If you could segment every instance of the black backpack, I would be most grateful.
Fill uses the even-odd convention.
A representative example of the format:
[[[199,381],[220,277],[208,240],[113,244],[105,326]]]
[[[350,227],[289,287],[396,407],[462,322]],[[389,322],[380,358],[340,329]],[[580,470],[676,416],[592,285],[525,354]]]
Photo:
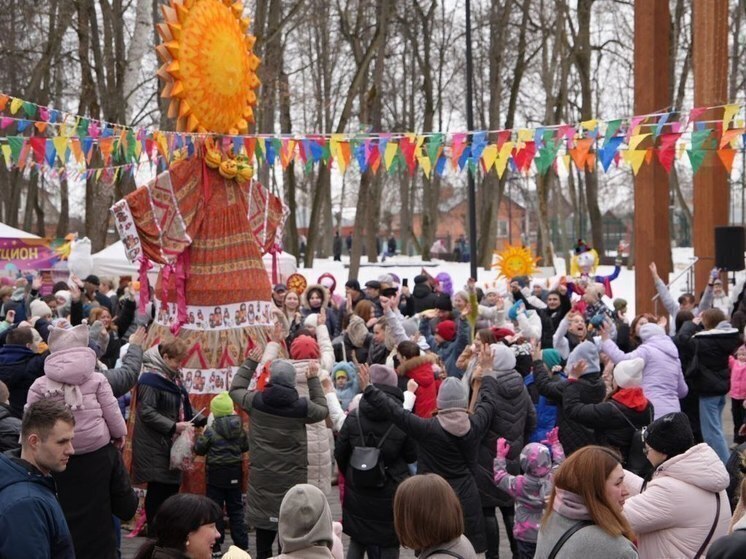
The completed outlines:
[[[382,458],[380,449],[386,439],[393,428],[393,423],[388,429],[375,447],[371,447],[365,446],[366,442],[362,427],[358,409],[355,413],[360,431],[362,446],[354,447],[350,460],[350,464],[352,481],[355,486],[362,488],[380,488],[385,484],[386,476],[385,466]]]
[[[639,428],[633,424],[622,410],[615,404],[613,404],[625,420],[633,429],[633,433],[630,441],[629,452],[624,465],[626,469],[639,476],[645,477],[650,468],[650,464],[645,453],[644,432],[647,426]],[[653,409],[651,405],[649,408],[650,419],[648,424],[652,423],[653,419]]]

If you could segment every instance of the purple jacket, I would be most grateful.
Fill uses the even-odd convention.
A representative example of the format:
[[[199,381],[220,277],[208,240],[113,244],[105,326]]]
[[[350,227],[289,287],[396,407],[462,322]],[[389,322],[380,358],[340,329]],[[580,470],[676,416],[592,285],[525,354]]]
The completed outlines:
[[[654,417],[657,418],[669,413],[680,411],[679,399],[687,395],[688,388],[685,382],[677,349],[675,345],[662,328],[655,324],[646,324],[640,328],[640,337],[643,343],[636,349],[629,353],[622,352],[612,340],[606,340],[602,343],[601,350],[608,355],[613,363],[636,358],[642,358],[645,362],[643,373],[642,387],[645,395],[654,407]]]
[[[28,405],[42,398],[56,398],[71,406],[76,423],[73,444],[76,454],[86,454],[102,448],[112,440],[126,435],[127,431],[126,425],[111,387],[103,374],[95,372],[96,356],[93,350],[79,347],[54,352],[48,356],[44,364],[45,374],[34,382],[29,391],[27,401]]]

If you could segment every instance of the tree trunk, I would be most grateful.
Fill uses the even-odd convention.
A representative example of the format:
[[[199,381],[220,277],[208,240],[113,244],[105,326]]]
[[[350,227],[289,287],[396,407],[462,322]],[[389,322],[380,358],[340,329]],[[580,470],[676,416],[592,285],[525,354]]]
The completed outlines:
[[[142,59],[149,47],[148,40],[148,33],[155,20],[151,19],[149,0],[137,0],[133,33],[128,48],[122,87],[126,103],[125,122],[130,123],[136,107],[138,87],[142,65]]]
[[[60,238],[65,236],[69,231],[69,188],[67,178],[62,178],[60,181],[60,198],[61,202],[59,219],[57,224],[56,237]]]

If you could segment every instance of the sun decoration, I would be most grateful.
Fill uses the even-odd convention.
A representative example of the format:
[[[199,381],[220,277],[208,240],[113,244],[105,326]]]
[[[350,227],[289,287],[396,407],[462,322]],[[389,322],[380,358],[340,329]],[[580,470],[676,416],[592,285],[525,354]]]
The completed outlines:
[[[491,267],[499,269],[499,277],[504,277],[510,279],[519,276],[532,276],[537,270],[536,263],[541,259],[533,256],[529,248],[519,246],[507,245],[503,250],[494,252],[498,259],[497,263]]]
[[[243,3],[230,0],[172,0],[162,7],[164,22],[156,26],[163,42],[155,48],[163,64],[156,73],[165,82],[161,96],[170,100],[168,116],[177,120],[177,131],[198,132],[210,132],[235,135],[248,133],[248,124],[253,122],[253,108],[256,104],[256,90],[261,83],[255,73],[261,60],[252,52],[256,37],[246,33],[250,23],[249,18],[243,17]]]

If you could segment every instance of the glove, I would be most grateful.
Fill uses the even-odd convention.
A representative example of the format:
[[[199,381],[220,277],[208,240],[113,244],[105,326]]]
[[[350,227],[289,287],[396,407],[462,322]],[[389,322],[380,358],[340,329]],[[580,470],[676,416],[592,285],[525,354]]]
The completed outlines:
[[[719,278],[720,274],[720,272],[719,268],[716,267],[712,269],[710,274],[712,281],[713,281]]]
[[[595,315],[590,319],[590,323],[597,329],[601,328],[606,318],[607,314],[606,312],[602,310]]]
[[[510,446],[505,439],[501,437],[497,439],[496,453],[497,457],[506,458],[510,450]]]
[[[559,442],[558,431],[558,427],[554,427],[553,429],[547,432],[546,437],[546,443],[551,446]]]
[[[515,302],[509,310],[508,313],[509,319],[517,322],[518,314],[523,311],[524,304],[522,300]]]

